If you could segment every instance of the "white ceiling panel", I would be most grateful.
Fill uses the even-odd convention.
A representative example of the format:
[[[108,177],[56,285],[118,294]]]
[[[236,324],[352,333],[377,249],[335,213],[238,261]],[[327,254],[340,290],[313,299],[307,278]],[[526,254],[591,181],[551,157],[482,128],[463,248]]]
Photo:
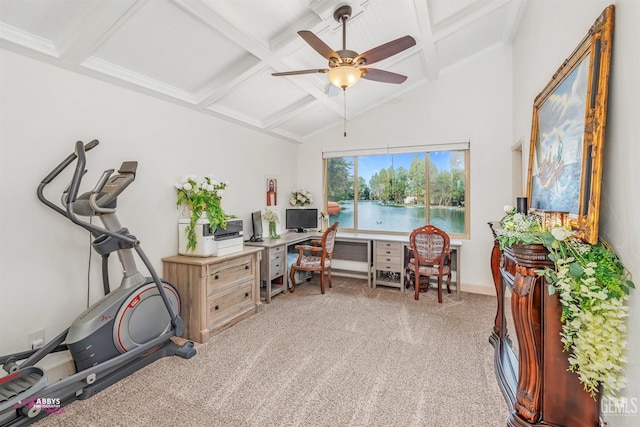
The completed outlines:
[[[296,33],[308,29],[333,51],[343,50],[343,27],[333,18],[336,7],[347,4],[352,8],[351,18],[347,21],[346,48],[361,54],[383,44],[407,35],[415,39],[416,45],[372,64],[368,67],[408,76],[400,85],[362,79],[357,85],[347,89],[346,118],[350,120],[438,76],[442,69],[452,67],[495,46],[509,42],[526,0],[310,0],[0,0],[0,47],[40,59],[43,52],[50,57],[49,62],[97,77],[103,76],[106,81],[185,105],[206,114],[211,114],[292,142],[303,142],[328,127],[342,125],[345,116],[344,99],[340,89],[330,87],[327,74],[317,73],[272,77],[271,72],[327,69],[329,61]]]
[[[460,62],[460,58],[467,58],[495,47],[503,43],[502,36],[505,28],[498,23],[506,21],[508,15],[508,10],[507,6],[503,6],[480,18],[470,22],[459,30],[435,42],[436,51],[440,62],[440,66],[444,69],[454,65]]]
[[[74,18],[83,8],[88,6],[90,2],[80,2],[76,0],[61,0],[57,1],[45,0],[0,0],[0,15],[3,23],[12,27],[20,29],[34,36],[50,40],[56,40],[58,37],[71,22]]]
[[[315,127],[312,135],[338,123],[342,123],[342,116],[325,108],[319,103],[314,103],[308,108],[304,108],[299,110],[294,114],[292,119],[284,123],[279,128],[293,135],[300,137],[306,135],[310,127]]]
[[[216,101],[216,105],[225,108],[230,112],[235,111],[234,115],[240,116],[245,115],[252,117],[261,123],[267,120],[277,112],[285,109],[289,106],[299,104],[303,99],[308,97],[307,93],[301,90],[286,79],[275,79],[270,74],[270,69],[265,71],[253,77],[230,92],[225,96]]]
[[[133,17],[116,32],[95,52],[94,56],[127,69],[191,92],[204,85],[207,80],[230,67],[234,62],[238,62],[248,53],[224,36],[165,0],[154,0],[145,4]]]

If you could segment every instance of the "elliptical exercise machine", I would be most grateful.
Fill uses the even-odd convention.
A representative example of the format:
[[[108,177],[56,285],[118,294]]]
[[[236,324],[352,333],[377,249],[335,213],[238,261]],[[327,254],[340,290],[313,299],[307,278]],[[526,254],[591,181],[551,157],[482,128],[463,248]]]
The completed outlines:
[[[196,354],[192,341],[179,346],[170,339],[183,334],[183,320],[179,317],[180,299],[175,287],[159,277],[134,235],[121,225],[116,215],[117,198],[135,178],[137,162],[124,162],[116,174],[112,168],[104,172],[93,190],[78,196],[80,184],[85,171],[86,159],[85,153],[99,144],[95,140],[85,145],[79,140],[75,146],[75,150],[43,179],[37,190],[39,200],[74,223],[91,232],[94,238],[92,248],[102,256],[102,273],[105,296],[92,305],[73,321],[70,327],[40,349],[0,357],[0,365],[8,374],[0,379],[0,426],[12,426],[27,425],[55,411],[50,408],[59,408],[77,399],[86,399],[139,369],[163,357],[176,355],[188,359]],[[70,350],[77,373],[48,385],[46,371],[34,365],[51,352]],[[77,159],[72,181],[62,194],[64,209],[48,200],[44,195],[44,188]],[[119,287],[111,292],[108,275],[108,255],[115,251],[123,268],[123,277]],[[134,250],[152,277],[145,277],[137,270],[134,258]],[[103,227],[81,220],[78,216],[97,217],[102,221]]]

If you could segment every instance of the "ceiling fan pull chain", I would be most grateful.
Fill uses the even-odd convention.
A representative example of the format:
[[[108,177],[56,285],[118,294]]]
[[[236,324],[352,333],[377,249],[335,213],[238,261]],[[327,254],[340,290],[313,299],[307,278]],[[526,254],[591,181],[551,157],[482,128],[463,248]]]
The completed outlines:
[[[344,121],[344,136],[346,139],[347,135],[347,101],[346,88],[343,88],[344,100],[344,113],[343,117]]]

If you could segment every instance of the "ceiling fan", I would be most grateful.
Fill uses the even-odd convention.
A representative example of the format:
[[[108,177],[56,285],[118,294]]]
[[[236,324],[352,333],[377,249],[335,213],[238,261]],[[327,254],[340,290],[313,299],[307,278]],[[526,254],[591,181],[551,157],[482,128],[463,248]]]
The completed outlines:
[[[334,13],[334,19],[342,24],[343,42],[342,50],[335,51],[328,46],[318,37],[310,31],[299,31],[298,34],[314,49],[329,61],[328,68],[272,73],[273,76],[285,76],[318,73],[327,73],[332,84],[344,90],[356,84],[360,78],[379,82],[399,84],[404,82],[407,78],[406,76],[366,66],[385,59],[416,45],[415,39],[410,36],[405,36],[376,47],[361,54],[351,50],[346,50],[346,22],[351,17],[352,9],[348,4],[338,8]]]

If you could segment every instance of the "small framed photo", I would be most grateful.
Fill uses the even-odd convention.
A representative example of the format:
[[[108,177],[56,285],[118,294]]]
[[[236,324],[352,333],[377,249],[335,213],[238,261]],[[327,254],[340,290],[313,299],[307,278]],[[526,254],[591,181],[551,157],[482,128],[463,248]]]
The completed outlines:
[[[274,207],[277,206],[277,178],[274,176],[266,176],[266,206]]]

